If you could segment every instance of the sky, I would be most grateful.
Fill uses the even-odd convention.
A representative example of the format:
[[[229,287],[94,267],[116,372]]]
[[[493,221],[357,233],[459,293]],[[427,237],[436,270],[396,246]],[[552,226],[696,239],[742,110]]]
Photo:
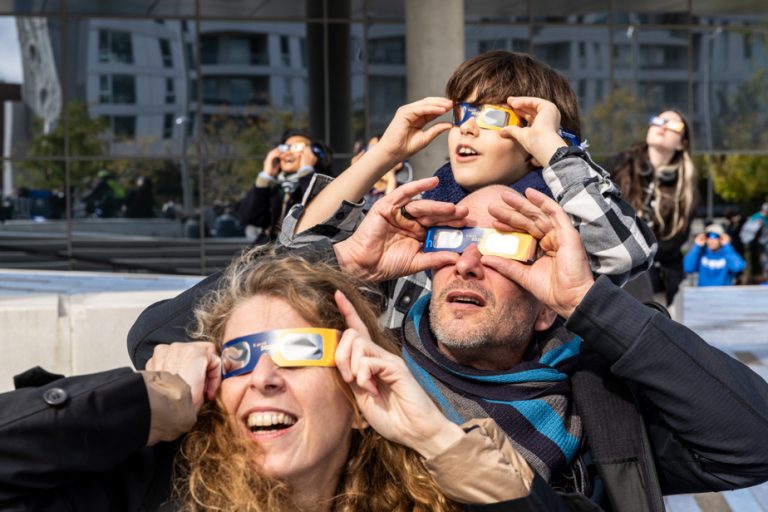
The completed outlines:
[[[20,51],[16,28],[15,18],[0,16],[0,81],[12,83],[22,83],[22,70],[20,60]]]

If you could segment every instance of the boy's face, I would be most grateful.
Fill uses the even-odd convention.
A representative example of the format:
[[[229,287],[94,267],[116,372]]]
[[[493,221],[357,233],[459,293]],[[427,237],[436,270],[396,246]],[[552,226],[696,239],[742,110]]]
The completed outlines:
[[[499,131],[479,128],[474,118],[470,118],[459,126],[452,127],[449,132],[448,141],[450,160],[454,177],[457,183],[470,192],[491,184],[509,185],[524,176],[531,168],[528,161],[529,156],[519,143],[513,139],[502,138]],[[462,100],[472,104],[477,94],[472,94],[468,99]],[[508,109],[508,105],[500,105]]]

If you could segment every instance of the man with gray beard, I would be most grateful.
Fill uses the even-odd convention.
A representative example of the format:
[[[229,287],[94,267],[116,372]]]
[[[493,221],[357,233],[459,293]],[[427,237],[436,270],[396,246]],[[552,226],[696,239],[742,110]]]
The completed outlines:
[[[407,366],[448,417],[459,424],[476,417],[492,417],[537,474],[533,487],[547,481],[571,510],[663,511],[663,494],[716,491],[754,485],[768,479],[768,384],[744,365],[712,347],[690,330],[635,300],[604,276],[594,278],[579,235],[565,211],[545,195],[529,190],[524,197],[503,187],[480,188],[456,205],[409,198],[436,185],[434,178],[405,184],[376,203],[356,232],[345,241],[316,247],[314,257],[335,258],[341,268],[367,281],[381,282],[432,268],[432,293],[413,302],[398,333]],[[532,264],[483,254],[476,243],[438,252],[423,252],[428,225],[483,228],[531,233],[543,251]],[[214,277],[176,298],[144,311],[129,335],[129,348],[139,368],[157,343],[180,341],[186,315],[204,289],[216,283]],[[534,493],[523,503],[511,502],[499,510],[543,510]],[[456,471],[467,471],[459,460]]]

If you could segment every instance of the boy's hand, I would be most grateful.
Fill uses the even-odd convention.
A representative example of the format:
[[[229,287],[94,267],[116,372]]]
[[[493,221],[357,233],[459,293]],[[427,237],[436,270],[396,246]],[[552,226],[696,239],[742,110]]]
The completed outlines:
[[[542,167],[546,166],[557,149],[568,144],[557,134],[560,127],[561,115],[555,104],[545,99],[530,97],[509,97],[506,103],[519,115],[527,121],[527,127],[508,126],[499,131],[502,137],[516,139],[534,159],[533,164]]]
[[[453,102],[447,98],[435,97],[429,97],[400,107],[378,143],[370,151],[383,151],[394,162],[401,162],[427,146],[431,141],[441,133],[448,130],[453,126],[451,122],[440,122],[426,129],[423,128],[433,120],[449,111],[453,107]]]

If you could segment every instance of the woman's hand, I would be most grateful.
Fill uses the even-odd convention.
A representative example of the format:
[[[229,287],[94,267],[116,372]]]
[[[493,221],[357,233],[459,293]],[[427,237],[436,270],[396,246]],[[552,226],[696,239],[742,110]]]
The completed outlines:
[[[349,384],[363,416],[368,424],[388,440],[408,446],[427,458],[437,455],[459,440],[465,434],[461,428],[447,419],[416,381],[406,366],[402,358],[385,350],[372,342],[368,330],[349,301],[342,292],[337,291],[335,296],[336,302],[349,327],[344,332],[336,353],[336,365],[344,380]]]
[[[156,346],[152,358],[147,362],[146,370],[155,371],[165,371],[179,375],[191,388],[192,397],[196,412],[198,412],[205,399],[213,400],[221,381],[221,361],[213,343],[207,342],[179,342],[181,343],[161,344]]]
[[[524,150],[533,156],[535,165],[539,167],[546,166],[557,149],[567,144],[559,135],[561,115],[555,104],[545,99],[530,97],[510,97],[507,101],[508,105],[520,116],[526,120],[527,126],[523,127],[513,126],[507,126],[500,131],[501,136],[507,138],[513,138],[523,146]]]
[[[405,160],[425,147],[441,133],[451,128],[453,123],[447,122],[439,122],[428,128],[424,129],[427,124],[450,110],[453,106],[453,102],[447,98],[437,97],[428,97],[421,100],[400,107],[379,141],[369,152],[384,152],[392,163]]]

